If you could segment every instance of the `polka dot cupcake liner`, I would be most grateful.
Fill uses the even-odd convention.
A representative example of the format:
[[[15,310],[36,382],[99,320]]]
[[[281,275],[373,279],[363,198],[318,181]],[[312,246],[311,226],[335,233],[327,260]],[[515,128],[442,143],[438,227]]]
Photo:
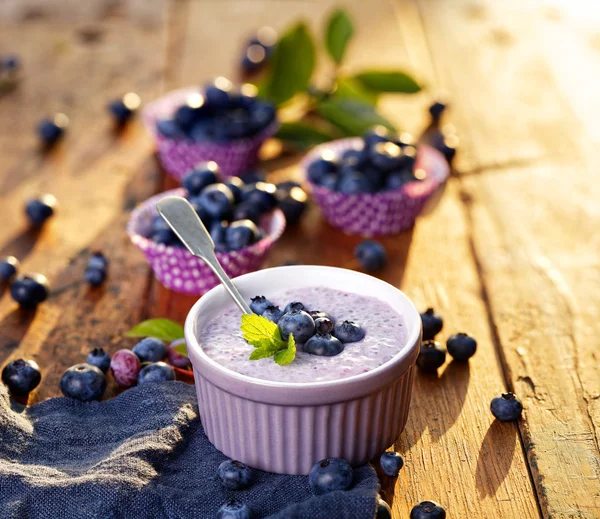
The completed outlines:
[[[192,93],[196,95],[199,91],[197,87],[191,87],[172,91],[152,102],[145,107],[142,113],[142,119],[146,128],[154,138],[160,160],[167,173],[178,181],[182,180],[183,176],[201,162],[208,161],[215,161],[219,166],[224,176],[235,176],[249,169],[257,163],[259,150],[265,140],[273,135],[279,127],[279,123],[275,121],[265,129],[253,136],[224,143],[209,141],[195,141],[187,139],[174,139],[168,138],[159,133],[156,128],[157,121],[164,119],[171,118],[176,109],[184,103]]]
[[[156,277],[165,287],[180,293],[201,296],[220,283],[204,261],[192,255],[187,249],[159,244],[146,237],[149,232],[153,218],[158,215],[155,204],[162,198],[172,195],[185,196],[185,189],[180,188],[164,192],[148,199],[133,211],[127,226],[127,231],[132,241],[144,254]],[[260,226],[264,236],[261,240],[238,251],[216,253],[218,259],[230,278],[258,270],[262,265],[269,250],[285,230],[285,217],[279,208],[269,214],[264,216]]]
[[[426,175],[424,180],[412,182],[394,190],[376,193],[351,195],[337,192],[310,182],[313,198],[321,210],[324,218],[334,227],[347,234],[369,237],[391,235],[410,229],[430,198],[449,176],[449,167],[442,154],[430,146],[423,145],[418,147],[415,169],[423,169]],[[346,150],[356,146],[362,142],[362,138],[348,138],[333,141],[317,146],[302,159],[302,168],[306,171],[309,164],[326,150],[339,154]]]

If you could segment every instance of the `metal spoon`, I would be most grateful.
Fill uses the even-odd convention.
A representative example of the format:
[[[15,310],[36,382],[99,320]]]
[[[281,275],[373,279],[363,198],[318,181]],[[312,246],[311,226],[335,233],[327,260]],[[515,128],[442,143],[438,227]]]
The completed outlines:
[[[208,231],[192,206],[185,198],[176,196],[169,196],[160,200],[156,206],[159,213],[183,243],[190,253],[201,259],[209,266],[242,311],[247,314],[253,313],[218,261],[214,251],[215,245]]]

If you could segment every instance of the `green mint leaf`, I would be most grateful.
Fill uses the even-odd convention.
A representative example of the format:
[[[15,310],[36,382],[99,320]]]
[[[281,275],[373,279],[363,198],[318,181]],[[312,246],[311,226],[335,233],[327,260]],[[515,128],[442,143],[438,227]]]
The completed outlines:
[[[342,62],[348,43],[353,35],[354,29],[352,22],[345,10],[339,9],[332,14],[328,21],[325,38],[327,51],[331,57],[338,65]]]
[[[286,32],[278,42],[271,63],[270,73],[264,85],[260,90],[260,94],[278,104],[282,103],[290,99],[298,92],[303,91],[307,88],[315,66],[316,58],[315,46],[307,27],[304,23],[299,23]]]
[[[174,351],[184,356],[188,357],[185,340],[181,340],[181,342],[172,348]]]
[[[242,314],[242,321],[241,330],[246,341],[256,347],[260,347],[261,341],[268,340],[272,340],[276,333],[278,333],[278,328],[276,324],[261,316],[253,314]]]
[[[294,359],[296,354],[296,348],[294,339],[293,334],[290,334],[288,339],[287,348],[279,351],[275,354],[274,358],[275,362],[279,365],[287,365],[291,363]]]
[[[141,322],[126,333],[126,337],[154,337],[167,342],[171,342],[184,337],[184,330],[182,326],[172,320],[166,319],[152,319]]]
[[[268,349],[262,348],[256,348],[251,354],[249,358],[251,360],[257,360],[273,356],[275,352]]]
[[[282,123],[280,128],[275,137],[276,137],[299,148],[303,149],[332,140],[336,137],[329,132],[307,121],[293,122]]]
[[[421,87],[415,79],[407,73],[400,71],[368,71],[357,75],[353,78],[368,89],[380,92],[407,93],[415,93],[420,91]]]
[[[322,117],[342,130],[348,136],[361,136],[370,128],[377,125],[382,125],[394,131],[393,125],[376,111],[372,106],[356,99],[333,99],[321,102],[318,106],[318,112]]]
[[[344,77],[337,80],[337,87],[335,91],[334,97],[338,99],[351,99],[361,101],[372,106],[376,106],[378,99],[379,93],[366,89],[358,80],[348,77]]]

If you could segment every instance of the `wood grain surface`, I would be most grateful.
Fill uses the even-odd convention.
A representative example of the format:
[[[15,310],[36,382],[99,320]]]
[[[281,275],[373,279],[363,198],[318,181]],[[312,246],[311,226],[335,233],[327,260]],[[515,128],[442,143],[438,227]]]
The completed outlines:
[[[586,1],[400,0],[354,1],[266,0],[152,0],[152,24],[117,9],[100,18],[36,16],[20,21],[0,20],[0,52],[17,51],[26,65],[21,87],[0,97],[0,199],[5,225],[0,226],[0,253],[18,255],[27,271],[40,271],[50,278],[54,295],[34,312],[20,311],[3,288],[0,301],[0,362],[20,357],[35,358],[43,369],[43,383],[29,398],[29,404],[59,394],[58,383],[65,367],[83,361],[88,350],[99,345],[111,353],[133,343],[122,336],[131,325],[148,315],[183,319],[194,298],[179,297],[153,281],[142,255],[129,242],[123,228],[131,209],[151,194],[172,185],[162,172],[139,120],[116,135],[104,110],[108,100],[133,90],[147,102],[170,88],[200,83],[215,75],[237,76],[237,57],[244,40],[261,24],[281,29],[301,16],[319,36],[329,9],[344,4],[356,21],[357,35],[348,52],[348,69],[401,66],[412,70],[428,87],[415,96],[385,96],[381,109],[402,128],[418,135],[426,125],[425,109],[436,92],[445,91],[453,104],[447,119],[461,134],[455,173],[440,198],[410,232],[382,240],[389,253],[389,264],[377,275],[405,291],[420,309],[433,305],[445,316],[442,340],[461,330],[476,336],[479,351],[467,366],[448,361],[436,376],[417,375],[409,423],[395,446],[407,463],[396,481],[382,476],[382,495],[392,505],[394,519],[407,518],[413,505],[428,498],[440,502],[452,518],[600,518],[600,367],[598,349],[600,302],[600,193],[598,147],[600,140],[600,13]],[[293,261],[358,269],[352,253],[359,239],[334,232],[313,205],[301,223],[285,233],[272,252],[267,266]],[[48,155],[39,150],[33,129],[38,120],[57,111],[65,112],[72,120],[67,139]],[[51,191],[61,204],[55,217],[39,233],[28,230],[21,210],[26,197]],[[492,396],[513,389],[523,401],[526,412],[517,425],[495,422],[488,409]],[[109,280],[104,287],[91,290],[81,281],[88,254],[99,248],[111,258]],[[272,180],[300,178],[296,157],[270,159],[263,164]],[[119,392],[111,382],[107,397]],[[328,73],[323,59],[318,73]]]

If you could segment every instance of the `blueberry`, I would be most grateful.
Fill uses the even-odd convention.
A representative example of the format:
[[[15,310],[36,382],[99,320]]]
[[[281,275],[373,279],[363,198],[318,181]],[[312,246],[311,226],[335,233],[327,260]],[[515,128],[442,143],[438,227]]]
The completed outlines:
[[[347,166],[354,168],[360,168],[365,165],[368,160],[368,155],[364,149],[353,148],[349,148],[342,153],[341,157],[341,161],[342,165]]]
[[[400,162],[399,167],[402,169],[412,171],[414,167],[416,161],[417,153],[417,149],[413,146],[410,145],[403,148]]]
[[[329,492],[346,490],[351,487],[353,480],[353,469],[347,461],[341,458],[327,458],[316,463],[311,469],[309,476],[309,484],[312,490],[315,495],[321,495]]]
[[[276,187],[272,184],[263,182],[257,182],[254,187],[243,193],[244,201],[249,202],[259,207],[261,211],[266,212],[270,211],[276,207],[278,202],[275,195],[276,191]]]
[[[196,107],[193,107],[188,104],[184,104],[177,109],[174,114],[173,119],[175,123],[178,128],[184,131],[189,131],[194,125],[198,119],[199,113]]]
[[[327,174],[336,173],[338,169],[338,164],[331,153],[324,153],[321,157],[316,159],[309,164],[307,168],[307,177],[311,182],[319,184],[321,181]]]
[[[210,235],[215,245],[215,249],[218,251],[225,251],[226,249],[225,237],[226,235],[228,225],[226,221],[218,221],[212,223],[210,229]]]
[[[440,119],[444,111],[446,110],[447,106],[446,104],[440,101],[435,101],[430,105],[428,110],[430,114],[433,121],[437,123]]]
[[[212,223],[212,219],[202,204],[201,196],[195,196],[187,198],[189,202],[201,220],[205,227],[210,228]]]
[[[343,343],[348,343],[357,342],[363,339],[366,334],[364,330],[356,323],[352,321],[345,320],[340,324],[336,324],[334,331],[334,336],[339,339]]]
[[[336,187],[339,192],[352,195],[359,194],[370,193],[374,192],[374,186],[364,174],[357,171],[353,171],[341,176]]]
[[[477,342],[475,339],[464,333],[457,333],[448,338],[446,346],[449,354],[457,361],[465,362],[476,353],[477,346]]]
[[[8,256],[0,260],[0,281],[5,282],[11,279],[16,275],[18,270],[20,266],[20,262],[16,257],[12,256]]]
[[[294,187],[302,188],[300,187],[302,187],[300,183],[293,181],[285,181],[276,184],[276,189],[277,187],[278,192],[283,192],[283,193],[291,191]]]
[[[30,274],[32,275],[20,276],[14,280],[10,288],[12,298],[22,307],[29,308],[33,308],[47,299],[49,295],[49,285],[47,279],[42,274]]]
[[[230,92],[232,85],[230,81],[223,77],[218,77],[212,82],[206,84],[204,88],[204,95],[208,105],[216,110],[222,110],[227,108],[230,103]]]
[[[513,393],[507,393],[493,399],[490,405],[490,409],[494,417],[501,421],[515,421],[521,416],[523,409],[522,404]]]
[[[378,502],[376,514],[375,519],[392,519],[392,515],[391,510],[389,506],[384,500],[380,499],[379,498]]]
[[[254,133],[261,131],[270,125],[276,119],[276,112],[275,108],[272,104],[261,102],[250,108],[249,112],[251,120],[252,128]]]
[[[37,132],[43,144],[48,147],[52,146],[63,137],[69,119],[63,114],[58,114],[52,119],[45,119],[40,122],[37,128]]]
[[[296,343],[305,343],[315,332],[315,324],[311,316],[305,311],[297,309],[285,313],[278,321],[278,325],[281,336],[284,341],[288,340],[290,334],[293,334]]]
[[[399,146],[391,142],[380,142],[373,146],[370,151],[370,159],[373,165],[383,171],[391,171],[398,168],[402,164],[403,151]]]
[[[307,340],[303,347],[303,351],[310,354],[322,356],[335,356],[342,352],[344,348],[344,344],[338,339],[330,334],[325,334],[319,333],[314,335]]]
[[[153,337],[147,337],[136,344],[131,350],[137,355],[141,362],[157,362],[163,359],[166,355],[167,349],[163,341]]]
[[[2,380],[12,394],[16,396],[27,396],[32,390],[38,386],[41,380],[41,375],[38,364],[32,360],[17,359],[6,365],[2,371]]]
[[[432,340],[428,340],[422,342],[416,364],[423,372],[434,373],[438,371],[436,370],[444,364],[446,357],[446,350],[437,342]]]
[[[222,220],[226,219],[230,216],[234,202],[234,198],[230,189],[224,184],[219,183],[208,186],[204,189],[198,199],[201,206],[206,212],[211,219],[218,220]]]
[[[242,179],[238,177],[233,176],[228,178],[226,182],[224,182],[226,186],[230,189],[231,193],[233,194],[235,203],[240,203],[242,196],[242,188],[244,187],[244,183]]]
[[[315,324],[315,332],[322,334],[332,334],[334,329],[334,324],[329,318],[325,317],[320,317],[314,320]]]
[[[64,396],[85,402],[93,400],[101,400],[107,385],[104,373],[95,366],[85,363],[72,366],[64,372],[60,381],[60,388]]]
[[[139,96],[133,92],[127,94],[120,99],[115,100],[109,103],[108,109],[114,120],[119,125],[123,125],[129,121],[135,113],[141,102]]]
[[[274,305],[267,299],[263,296],[256,296],[251,299],[250,308],[254,313],[258,315],[262,315],[267,308]]]
[[[234,208],[233,213],[233,221],[244,220],[249,220],[258,225],[262,214],[262,210],[256,205],[248,201],[246,201],[239,204]]]
[[[185,339],[181,338],[174,341],[170,344],[168,352],[168,359],[170,364],[176,367],[184,369],[190,369],[190,361],[188,357],[178,352],[175,348],[183,343],[185,346]]]
[[[31,225],[35,227],[39,227],[43,225],[46,220],[53,216],[56,203],[55,197],[51,195],[44,195],[38,199],[32,199],[28,201],[25,206],[25,213]]]
[[[392,451],[387,451],[382,454],[380,458],[380,464],[381,468],[385,475],[392,477],[397,477],[404,464],[403,459],[399,453]]]
[[[423,330],[423,340],[433,340],[438,333],[442,330],[443,326],[443,318],[439,315],[435,314],[434,308],[428,308],[425,312],[420,314],[422,322]]]
[[[394,138],[390,131],[386,128],[382,126],[377,126],[364,133],[363,140],[366,148],[373,148],[376,144],[389,142]]]
[[[188,192],[190,196],[194,196],[198,195],[208,186],[217,182],[217,176],[219,173],[219,168],[215,162],[210,161],[198,164],[193,170],[185,175],[182,181],[182,185]]]
[[[159,120],[156,124],[157,131],[165,137],[170,138],[177,138],[182,136],[181,132],[177,124],[172,120]]]
[[[410,519],[446,519],[446,512],[441,506],[434,502],[430,501],[424,501],[415,506],[411,511]]]
[[[385,184],[385,190],[393,190],[398,189],[402,187],[408,183],[415,180],[415,179],[411,172],[406,170],[404,171],[395,171],[389,174],[386,179]]]
[[[173,245],[178,242],[178,238],[173,231],[169,229],[157,231],[151,235],[151,240],[157,243],[167,245]]]
[[[141,365],[140,360],[137,355],[130,350],[126,349],[121,349],[114,353],[111,359],[110,367],[114,378],[118,385],[124,387],[131,387],[137,383],[139,373],[141,369]]]
[[[366,240],[357,245],[354,251],[354,255],[361,267],[368,271],[373,271],[381,269],[385,264],[387,260],[386,250],[382,244],[378,242],[369,240]]]
[[[172,367],[163,362],[154,362],[144,366],[141,370],[138,377],[138,384],[141,385],[143,384],[175,380],[175,373]]]
[[[110,366],[110,356],[101,348],[94,348],[88,355],[86,361],[87,363],[96,367],[106,374]]]
[[[226,234],[226,243],[228,250],[236,251],[241,249],[256,242],[260,235],[259,230],[253,222],[249,220],[240,220],[234,222],[228,226]]]
[[[255,184],[258,182],[263,182],[265,179],[265,173],[259,170],[249,170],[244,172],[239,175],[243,182],[247,184]]]
[[[85,271],[84,278],[87,283],[92,286],[98,286],[102,285],[105,281],[107,275],[105,270],[92,267],[88,267]]]
[[[284,314],[279,307],[274,305],[270,305],[265,309],[261,315],[270,321],[277,324]]]
[[[286,218],[287,225],[293,225],[299,222],[306,208],[308,197],[305,191],[299,187],[293,187],[289,192],[285,193],[278,192],[278,201],[279,207],[283,212]]]
[[[308,312],[311,317],[315,320],[319,318],[327,318],[334,322],[330,315],[325,312],[317,310],[313,311]]]
[[[102,270],[106,270],[108,267],[108,261],[102,252],[96,251],[89,257],[88,262],[88,268],[94,268]],[[160,216],[159,218],[164,222]]]
[[[291,302],[285,307],[284,312],[287,313],[296,310],[300,311],[301,310],[306,311],[306,309],[303,303],[299,302]]]
[[[252,483],[252,472],[247,466],[239,461],[233,460],[226,460],[221,463],[218,468],[218,476],[220,479],[223,486],[232,490],[238,490],[246,488]]]
[[[251,512],[249,508],[246,504],[232,500],[221,506],[217,513],[216,519],[251,519]]]
[[[13,72],[17,70],[21,65],[19,57],[15,54],[11,54],[3,57],[0,64],[0,69],[3,69],[8,72]]]
[[[321,186],[333,191],[337,190],[339,182],[339,176],[334,173],[329,173],[322,177],[320,184]]]

